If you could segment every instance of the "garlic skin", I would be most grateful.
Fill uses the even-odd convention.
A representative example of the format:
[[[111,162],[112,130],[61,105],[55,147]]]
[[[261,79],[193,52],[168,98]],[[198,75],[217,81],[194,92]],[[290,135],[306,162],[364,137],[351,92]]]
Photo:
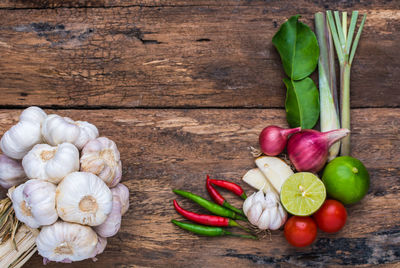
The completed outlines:
[[[56,188],[54,184],[39,180],[30,180],[25,183],[18,186],[11,194],[11,198],[17,219],[32,228],[37,228],[44,225],[49,225],[54,223],[58,217],[55,205],[55,194]]]
[[[122,206],[120,200],[118,196],[113,196],[113,204],[111,212],[103,223],[98,226],[94,227],[94,229],[98,235],[99,235],[103,237],[110,237],[115,235],[119,231],[121,224],[122,217],[121,210]]]
[[[111,140],[105,137],[101,137],[90,141],[84,146],[80,160],[81,166],[82,171],[90,172],[96,175],[100,178],[111,188],[117,185],[121,179],[122,173],[122,168],[120,158],[120,154],[115,143]]]
[[[0,154],[0,186],[6,189],[11,188],[9,187],[15,186],[25,181],[26,176],[20,161],[15,160],[10,158],[3,154]]]
[[[85,225],[96,226],[103,223],[111,212],[112,208],[112,195],[111,191],[103,181],[94,174],[86,172],[73,172],[66,176],[57,187],[56,192],[56,202],[58,215],[65,221],[79,223]]]
[[[36,239],[36,243],[39,254],[43,257],[51,261],[62,262],[80,261],[91,257],[95,254],[98,241],[97,234],[90,227],[72,223],[59,221],[51,225],[43,227]]]
[[[26,154],[22,161],[23,167],[27,176],[32,179],[38,179],[51,182],[57,184],[67,175],[72,172],[79,170],[79,151],[72,143],[63,143],[54,147],[47,144],[37,144]]]
[[[4,154],[11,158],[18,159],[22,159],[31,149],[35,144],[41,143],[41,127],[40,123],[36,122],[28,121],[20,121],[6,132],[1,139],[0,143],[0,147]]]
[[[27,121],[36,122],[42,124],[42,122],[46,119],[47,115],[41,108],[34,106],[30,106],[32,107],[29,107],[22,112],[19,118],[20,121]]]
[[[280,228],[285,222],[287,218],[287,214],[280,203],[278,195],[273,191],[269,191],[264,195],[263,191],[261,190],[256,193],[254,193],[246,199],[243,205],[243,210],[248,219],[250,223],[258,227],[259,229],[264,230],[268,229],[272,230],[276,230]]]
[[[113,193],[113,198],[115,197],[119,198],[119,200],[122,206],[121,209],[121,214],[123,215],[128,211],[129,207],[129,190],[124,184],[120,183],[118,183],[115,187],[111,189],[112,195]]]
[[[62,117],[55,114],[51,114],[44,120],[41,132],[46,141],[51,145],[55,145],[67,142],[74,144],[78,149],[82,149],[82,148],[88,141],[93,139],[97,137],[99,133],[96,127],[88,122],[80,121],[74,121],[67,117]]]
[[[97,242],[96,248],[93,254],[90,258],[92,258],[94,262],[95,261],[98,259],[94,257],[104,252],[105,249],[107,244],[107,239],[97,234],[98,240],[98,244]]]

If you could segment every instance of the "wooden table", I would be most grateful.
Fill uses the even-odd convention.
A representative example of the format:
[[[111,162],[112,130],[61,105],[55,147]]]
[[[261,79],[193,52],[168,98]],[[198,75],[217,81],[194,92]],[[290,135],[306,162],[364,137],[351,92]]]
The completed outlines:
[[[343,265],[396,267],[400,260],[400,140],[400,74],[400,1],[342,1],[341,5],[332,1],[298,1],[182,0],[135,0],[46,1],[7,0],[0,2],[0,135],[15,123],[22,109],[31,105],[39,105],[48,111],[97,124],[101,134],[115,140],[120,149],[123,162],[123,182],[131,189],[130,210],[124,217],[120,232],[108,241],[107,248],[96,263],[85,261],[63,267],[117,267],[140,266],[194,267],[297,266],[317,267]],[[263,127],[272,124],[285,126],[283,71],[278,55],[271,42],[272,36],[287,18],[295,14],[302,14],[302,21],[313,26],[313,13],[328,9],[357,10],[368,15],[352,71],[351,91],[352,141],[352,155],[365,163],[371,175],[371,189],[361,202],[348,207],[348,222],[341,232],[331,235],[320,232],[313,246],[302,249],[293,248],[285,241],[282,231],[273,231],[270,237],[257,241],[228,238],[206,238],[196,236],[178,229],[169,222],[174,218],[180,218],[172,208],[173,188],[181,188],[206,196],[204,181],[206,174],[239,182],[251,193],[251,189],[239,181],[243,174],[254,165],[248,146],[257,146],[258,134]],[[42,261],[36,254],[25,267],[39,267]],[[179,198],[181,205],[189,210],[202,211],[191,203]],[[222,193],[238,206],[241,202],[230,194]],[[52,263],[48,267],[60,266]]]

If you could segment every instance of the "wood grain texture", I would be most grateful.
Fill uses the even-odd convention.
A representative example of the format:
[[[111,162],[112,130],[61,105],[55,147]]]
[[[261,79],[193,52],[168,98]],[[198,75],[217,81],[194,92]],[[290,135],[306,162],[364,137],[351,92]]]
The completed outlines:
[[[270,109],[205,109],[177,110],[130,109],[126,110],[62,110],[57,113],[77,119],[87,120],[98,126],[100,133],[115,140],[120,150],[123,163],[123,182],[129,187],[131,194],[130,201],[132,205],[124,218],[120,233],[111,239],[104,254],[100,255],[98,262],[85,261],[64,267],[127,267],[131,265],[151,267],[182,267],[190,265],[196,267],[241,267],[253,265],[266,265],[281,267],[303,266],[312,267],[343,265],[362,266],[385,264],[389,267],[395,267],[400,261],[400,226],[398,222],[400,215],[400,161],[398,157],[400,145],[400,109],[352,109],[353,133],[352,137],[353,155],[363,161],[371,175],[371,187],[366,197],[359,203],[348,207],[348,221],[341,233],[330,235],[319,232],[317,241],[309,248],[296,249],[288,245],[281,230],[272,232],[271,239],[266,238],[259,241],[252,241],[233,238],[207,238],[196,236],[174,227],[169,221],[173,218],[182,219],[173,211],[172,200],[176,197],[184,208],[195,211],[202,211],[195,205],[174,195],[171,190],[178,187],[207,197],[204,180],[207,173],[215,177],[233,180],[244,186],[249,194],[252,190],[239,181],[241,176],[254,165],[248,146],[257,146],[258,134],[263,127],[270,124],[284,125],[285,115],[284,110]],[[0,110],[0,135],[16,121],[20,110]],[[25,267],[39,267],[42,259],[36,254]],[[237,206],[241,202],[229,193],[222,193]],[[52,264],[47,267],[60,267]]]
[[[50,107],[208,107],[283,107],[285,92],[282,80],[284,76],[279,57],[271,42],[272,36],[287,18],[298,13],[303,15],[302,21],[312,26],[314,13],[328,8],[350,10],[357,9],[368,16],[352,71],[351,107],[399,107],[400,95],[397,89],[400,79],[395,73],[400,67],[400,59],[397,55],[400,48],[400,35],[396,33],[400,27],[400,3],[396,1],[367,1],[360,3],[349,1],[342,3],[299,0],[295,5],[288,1],[200,1],[150,1],[16,1],[3,2],[2,6],[23,8],[14,10],[0,9],[0,88],[2,95],[0,107],[39,105]],[[55,8],[56,3],[66,6],[89,7],[85,8]]]

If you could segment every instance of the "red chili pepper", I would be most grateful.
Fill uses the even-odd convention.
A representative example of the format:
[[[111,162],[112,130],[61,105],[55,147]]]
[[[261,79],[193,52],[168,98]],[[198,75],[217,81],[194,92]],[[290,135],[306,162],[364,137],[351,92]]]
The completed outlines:
[[[207,175],[206,186],[208,192],[212,199],[218,204],[235,212],[240,214],[244,216],[244,214],[242,210],[236,208],[229,204],[221,194],[213,187],[211,183],[211,178],[210,180],[209,175]]]
[[[227,218],[219,216],[211,215],[198,214],[193,212],[188,211],[179,206],[179,205],[176,200],[172,200],[176,211],[183,216],[188,219],[194,222],[206,225],[213,226],[227,227],[228,226],[237,226],[240,225],[233,220],[228,218]]]
[[[235,194],[239,196],[243,199],[245,200],[247,197],[243,189],[238,185],[232,182],[227,181],[223,180],[210,179],[210,182],[215,185],[228,190]]]

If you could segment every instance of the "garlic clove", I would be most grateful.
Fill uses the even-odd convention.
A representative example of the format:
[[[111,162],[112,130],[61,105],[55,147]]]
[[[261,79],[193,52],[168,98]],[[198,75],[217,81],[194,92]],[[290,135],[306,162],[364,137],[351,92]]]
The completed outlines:
[[[22,166],[21,162],[10,158],[3,154],[0,154],[0,186],[7,189],[13,186],[15,186],[25,181],[25,176],[26,176]]]
[[[57,187],[56,194],[56,200],[58,215],[65,221],[79,223],[85,225],[96,226],[103,223],[111,212],[112,208],[112,195],[111,191],[101,179],[92,173],[84,172],[73,172],[66,176]]]
[[[270,224],[272,220],[272,215],[271,217],[272,210],[267,209],[265,210],[264,210],[259,218],[257,223],[256,224],[259,229],[264,230],[265,230],[270,228]]]
[[[92,258],[94,262],[95,261],[98,260],[95,257],[100,254],[103,253],[106,247],[107,243],[107,239],[97,234],[98,239],[98,243],[97,244],[95,250],[93,254],[90,258]]]
[[[122,168],[120,158],[120,154],[115,143],[111,140],[105,137],[101,137],[90,141],[86,144],[82,150],[82,153],[80,161],[82,171],[90,172],[96,175],[100,178],[111,188],[118,184],[121,179],[122,173]]]
[[[95,254],[98,243],[98,236],[90,227],[72,223],[59,221],[51,225],[43,227],[36,239],[36,243],[39,254],[50,261],[63,262],[80,261],[91,257]]]
[[[282,224],[282,219],[280,215],[278,210],[276,209],[274,209],[270,211],[271,213],[271,219],[272,219],[269,225],[269,229],[272,230],[276,230],[280,228]]]
[[[42,122],[46,119],[47,115],[41,108],[34,106],[30,106],[32,107],[29,107],[22,112],[19,118],[20,121],[27,121],[36,122],[42,124]]]
[[[247,218],[248,217],[249,222],[253,224],[253,225],[257,225],[259,219],[263,211],[262,204],[263,203],[257,202],[253,203],[253,204],[249,210],[248,214]]]
[[[118,196],[114,196],[113,199],[113,204],[111,212],[103,223],[95,227],[94,228],[97,234],[103,237],[110,237],[115,235],[119,231],[121,224],[122,215],[121,213],[122,205]]]
[[[245,182],[252,187],[258,190],[262,189],[265,194],[269,191],[275,191],[273,187],[261,171],[257,168],[252,168],[254,169],[249,170],[242,178],[244,182]]]
[[[259,190],[255,195],[253,201],[253,203],[260,203],[262,207],[262,209],[265,209],[266,207],[264,194],[262,190]]]
[[[48,181],[57,184],[67,175],[72,172],[79,170],[79,151],[72,143],[63,143],[54,147],[47,144],[38,144],[34,146],[22,160],[22,164],[26,173],[29,178]]]
[[[281,189],[283,184],[287,178],[294,174],[291,168],[282,160],[280,158],[267,156],[261,156],[256,159],[255,162],[257,166],[267,179],[272,185],[279,194]]]
[[[73,143],[78,138],[80,131],[79,127],[75,123],[74,121],[67,117],[62,117],[56,114],[52,114],[47,116],[42,125],[42,131],[41,129],[42,134],[45,139],[49,144],[54,146],[66,142]]]
[[[122,206],[121,209],[121,214],[123,215],[128,211],[129,207],[129,190],[124,184],[120,183],[118,183],[115,187],[111,189],[112,195],[113,193],[113,197],[118,197],[120,201]]]
[[[80,129],[80,133],[78,137],[75,141],[74,144],[80,149],[82,149],[86,143],[98,137],[99,135],[98,129],[94,125],[89,123],[85,121],[75,121],[75,123]]]
[[[40,123],[28,121],[21,121],[12,127],[5,133],[1,139],[0,143],[0,147],[4,154],[11,158],[18,159],[22,159],[31,149],[35,144],[41,143],[41,135],[40,130],[41,126]]]
[[[243,204],[243,211],[246,216],[247,217],[248,217],[248,213],[250,209],[253,204],[253,199],[256,193],[253,193],[253,194],[247,197]]]
[[[17,219],[32,228],[37,228],[43,225],[48,225],[54,223],[58,217],[55,207],[55,193],[56,187],[51,183],[38,180],[30,180],[25,183],[18,186],[10,195]]]

